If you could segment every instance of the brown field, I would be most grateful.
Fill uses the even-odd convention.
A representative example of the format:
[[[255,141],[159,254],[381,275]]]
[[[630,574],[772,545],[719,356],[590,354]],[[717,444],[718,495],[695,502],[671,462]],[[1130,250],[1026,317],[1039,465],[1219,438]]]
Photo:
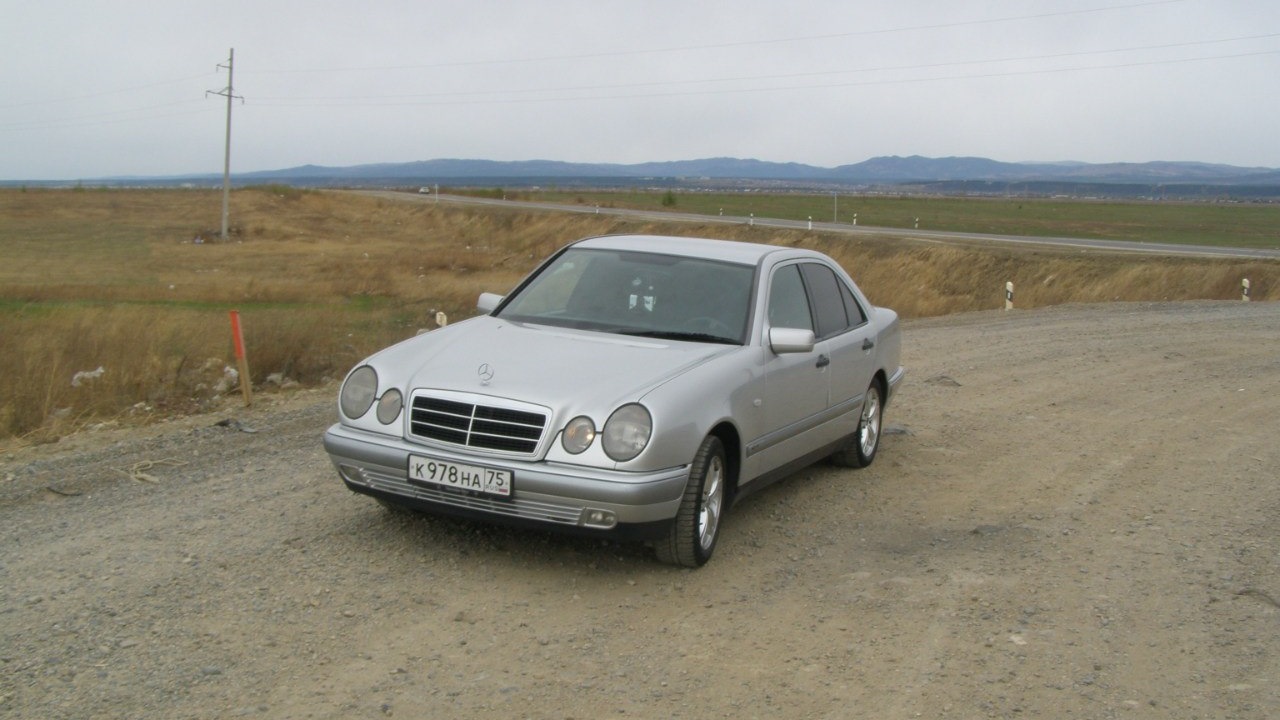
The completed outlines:
[[[269,186],[232,193],[232,240],[215,243],[221,204],[216,191],[0,190],[0,435],[10,443],[48,441],[87,424],[125,422],[213,408],[240,399],[224,370],[235,365],[227,311],[241,311],[254,390],[274,392],[279,385],[317,386],[342,376],[354,361],[382,345],[433,326],[437,310],[456,320],[469,316],[480,291],[505,292],[542,257],[568,241],[593,234],[631,232],[697,235],[812,247],[827,252],[843,264],[872,300],[913,318],[1002,307],[1006,280],[1016,282],[1018,308],[1081,302],[1239,298],[1241,278],[1251,278],[1254,301],[1280,300],[1280,262],[1157,258],[1147,255],[943,245],[884,237],[851,238],[741,226],[638,222],[602,216],[435,205],[410,195],[401,201]],[[72,386],[74,374],[102,367],[101,376]]]

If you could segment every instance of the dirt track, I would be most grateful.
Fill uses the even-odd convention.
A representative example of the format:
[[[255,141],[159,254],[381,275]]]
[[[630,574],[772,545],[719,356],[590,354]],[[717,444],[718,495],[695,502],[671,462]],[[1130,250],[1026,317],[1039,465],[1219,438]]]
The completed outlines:
[[[1196,303],[1072,306],[1027,312],[983,313],[907,323],[904,349],[909,375],[886,420],[900,432],[886,436],[875,466],[859,472],[816,465],[734,508],[713,562],[697,572],[658,566],[644,548],[395,514],[342,488],[321,450],[319,436],[333,415],[332,390],[136,431],[106,430],[0,456],[0,716],[20,718],[711,717],[744,718],[1272,718],[1280,714],[1280,304]],[[213,424],[231,417],[256,434]]]

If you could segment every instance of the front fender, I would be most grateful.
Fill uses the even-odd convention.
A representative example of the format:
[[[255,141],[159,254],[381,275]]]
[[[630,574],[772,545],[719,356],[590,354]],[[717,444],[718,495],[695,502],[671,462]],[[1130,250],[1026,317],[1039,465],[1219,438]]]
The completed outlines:
[[[647,393],[641,400],[654,417],[654,434],[649,446],[637,459],[652,467],[689,463],[703,440],[714,428],[723,424],[731,425],[741,438],[747,425],[759,421],[760,408],[758,404],[763,367],[770,352],[764,348],[743,347],[737,351],[714,359],[671,379]]]

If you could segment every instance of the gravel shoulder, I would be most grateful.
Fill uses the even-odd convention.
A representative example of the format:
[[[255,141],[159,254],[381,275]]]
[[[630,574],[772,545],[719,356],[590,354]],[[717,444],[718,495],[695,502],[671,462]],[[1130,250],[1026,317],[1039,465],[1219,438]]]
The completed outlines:
[[[977,313],[906,323],[903,356],[910,373],[886,416],[891,429],[872,468],[854,471],[818,464],[741,503],[727,518],[715,559],[697,572],[660,566],[643,547],[392,513],[342,488],[319,443],[334,414],[334,389],[261,400],[256,407],[136,429],[89,433],[0,456],[0,716],[19,718],[731,717],[1270,718],[1280,714],[1280,442],[1280,303],[1202,303],[1070,305],[1033,311]]]

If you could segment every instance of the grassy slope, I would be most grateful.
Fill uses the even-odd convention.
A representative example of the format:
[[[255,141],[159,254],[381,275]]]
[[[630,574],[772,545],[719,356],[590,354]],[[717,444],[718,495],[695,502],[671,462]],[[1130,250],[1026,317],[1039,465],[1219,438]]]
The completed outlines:
[[[217,387],[227,365],[233,365],[227,310],[241,310],[255,388],[276,372],[306,385],[342,376],[362,355],[430,326],[437,310],[456,320],[470,315],[480,291],[505,292],[539,260],[567,241],[612,231],[683,234],[808,246],[826,251],[842,263],[874,301],[914,317],[1002,307],[1005,280],[1016,281],[1019,307],[1113,300],[1237,299],[1241,277],[1252,278],[1255,300],[1280,300],[1280,263],[1152,258],[1148,256],[949,246],[873,237],[835,238],[815,233],[720,225],[635,223],[603,216],[461,208],[416,201],[389,201],[354,195],[268,188],[237,191],[232,198],[233,241],[193,244],[198,233],[212,239],[220,214],[219,194],[205,191],[0,191],[0,437],[48,438],[82,422],[212,408],[227,392]],[[954,215],[968,205],[978,218],[992,212],[989,201],[939,203]],[[1256,207],[1205,206],[1200,223],[1219,213],[1252,216]],[[73,374],[102,367],[101,378],[72,388]],[[1074,224],[1048,226],[1048,235],[1072,235]],[[1076,207],[1073,224],[1087,211]]]

